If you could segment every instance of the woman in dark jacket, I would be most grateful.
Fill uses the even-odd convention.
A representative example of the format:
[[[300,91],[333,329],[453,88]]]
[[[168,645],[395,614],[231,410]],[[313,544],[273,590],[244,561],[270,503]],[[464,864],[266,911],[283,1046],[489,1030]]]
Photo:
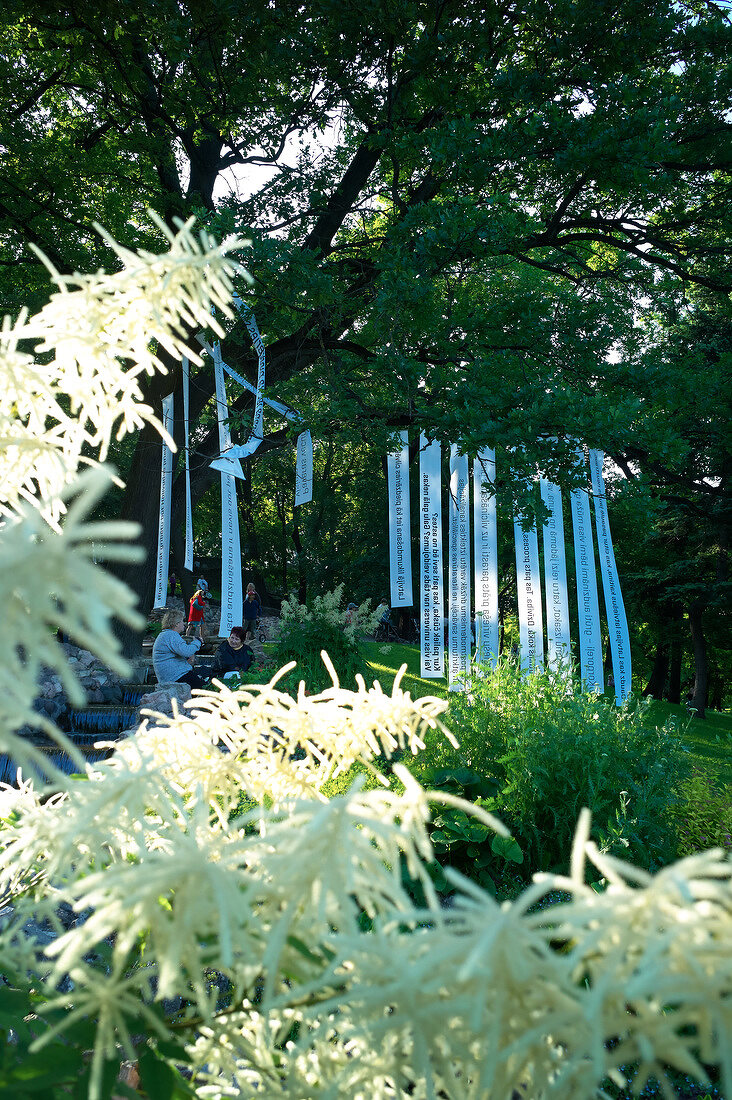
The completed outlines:
[[[222,642],[217,650],[213,666],[213,675],[223,679],[229,673],[247,671],[253,662],[254,654],[250,647],[245,644],[245,632],[243,627],[232,627],[228,639]]]

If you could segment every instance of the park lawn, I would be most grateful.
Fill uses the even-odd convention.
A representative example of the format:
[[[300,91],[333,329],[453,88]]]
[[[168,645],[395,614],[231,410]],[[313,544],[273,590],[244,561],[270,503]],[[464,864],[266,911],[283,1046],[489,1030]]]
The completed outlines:
[[[409,692],[413,698],[420,698],[426,695],[441,697],[448,695],[446,678],[432,679],[422,678],[420,674],[420,646],[403,644],[391,644],[387,645],[373,641],[365,641],[363,647],[369,666],[374,675],[366,678],[369,687],[372,679],[378,679],[385,693],[390,694],[398,671],[402,664],[407,664],[407,669],[401,681],[402,690]]]
[[[721,781],[729,785],[732,792],[732,714],[728,712],[719,712],[707,710],[705,719],[692,719],[684,706],[653,700],[650,706],[650,712],[653,719],[659,725],[670,718],[677,722],[683,740],[688,747],[694,764],[717,777]]]

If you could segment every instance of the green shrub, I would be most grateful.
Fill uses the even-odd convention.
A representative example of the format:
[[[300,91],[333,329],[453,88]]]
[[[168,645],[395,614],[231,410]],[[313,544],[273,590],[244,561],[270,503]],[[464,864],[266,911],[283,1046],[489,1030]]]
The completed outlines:
[[[464,692],[452,697],[448,723],[461,745],[457,751],[446,745],[434,745],[425,779],[428,784],[444,768],[466,768],[496,785],[496,794],[484,804],[508,825],[524,855],[523,872],[527,877],[536,870],[566,869],[566,856],[581,808],[588,806],[593,814],[593,837],[603,850],[651,869],[670,861],[676,853],[672,814],[679,801],[680,786],[687,772],[687,755],[672,725],[659,728],[648,721],[646,705],[632,702],[621,708],[569,685],[562,675],[549,671],[524,676],[514,662],[505,661],[494,671],[478,667]],[[490,874],[492,863],[484,857],[479,865]]]
[[[675,808],[674,818],[678,840],[678,855],[685,856],[717,846],[732,852],[732,798],[729,787],[695,769],[693,773],[683,785],[681,803]]]
[[[310,693],[318,693],[331,685],[331,676],[321,657],[322,649],[327,652],[342,686],[353,689],[357,673],[366,676],[368,668],[361,640],[362,635],[372,633],[378,620],[378,613],[369,611],[369,600],[359,607],[348,626],[345,622],[346,611],[340,607],[343,596],[343,585],[339,585],[333,592],[318,596],[303,606],[294,598],[282,602],[279,637],[271,655],[278,668],[294,660],[298,665],[278,684],[281,689],[295,693],[301,680]]]

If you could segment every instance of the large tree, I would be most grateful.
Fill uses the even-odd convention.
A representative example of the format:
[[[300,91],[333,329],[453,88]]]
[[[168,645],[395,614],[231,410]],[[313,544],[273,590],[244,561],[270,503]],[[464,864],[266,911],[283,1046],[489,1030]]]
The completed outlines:
[[[215,6],[165,0],[104,5],[81,0],[52,8],[40,1],[6,6],[0,71],[6,88],[2,121],[6,154],[0,174],[0,233],[7,270],[1,288],[6,309],[39,290],[39,267],[27,243],[38,244],[61,270],[104,262],[104,249],[89,226],[97,218],[129,245],[153,240],[141,211],[149,205],[168,220],[194,212],[221,232],[241,232],[254,242],[246,261],[255,276],[254,306],[268,345],[268,381],[297,406],[319,436],[334,441],[385,441],[397,426],[415,426],[438,438],[503,446],[505,487],[517,491],[538,460],[556,477],[570,477],[575,436],[624,458],[635,444],[636,413],[647,382],[607,356],[618,342],[633,342],[633,314],[668,280],[726,295],[730,289],[730,27],[723,4],[583,0],[396,2],[230,0]],[[122,515],[140,520],[148,552],[156,536],[159,441],[143,431],[129,465]],[[217,437],[204,426],[197,440],[196,492],[204,490]],[[226,347],[229,359],[253,379],[255,358],[236,326]],[[204,411],[212,389],[210,365],[195,375],[195,413]],[[126,574],[146,605],[154,579],[148,564]],[[173,364],[173,377],[150,380],[148,398],[155,404],[180,382]],[[655,448],[669,447],[668,426],[660,423]],[[250,398],[242,397],[234,408],[246,414]],[[266,447],[287,441],[281,428]]]

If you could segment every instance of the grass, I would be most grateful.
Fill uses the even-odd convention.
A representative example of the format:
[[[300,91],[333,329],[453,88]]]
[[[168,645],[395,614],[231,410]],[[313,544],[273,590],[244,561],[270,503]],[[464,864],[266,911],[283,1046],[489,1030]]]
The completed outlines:
[[[443,677],[436,679],[427,679],[420,676],[420,650],[418,646],[399,644],[383,644],[368,640],[363,647],[370,667],[386,693],[390,693],[399,668],[403,663],[408,666],[401,683],[402,689],[410,692],[413,698],[420,698],[426,695],[447,697],[447,680]]]
[[[656,723],[661,724],[669,718],[673,719],[678,725],[682,738],[689,748],[693,763],[714,775],[723,783],[732,785],[732,713],[706,710],[706,718],[701,720],[691,717],[684,706],[652,700],[650,708],[651,716]]]

